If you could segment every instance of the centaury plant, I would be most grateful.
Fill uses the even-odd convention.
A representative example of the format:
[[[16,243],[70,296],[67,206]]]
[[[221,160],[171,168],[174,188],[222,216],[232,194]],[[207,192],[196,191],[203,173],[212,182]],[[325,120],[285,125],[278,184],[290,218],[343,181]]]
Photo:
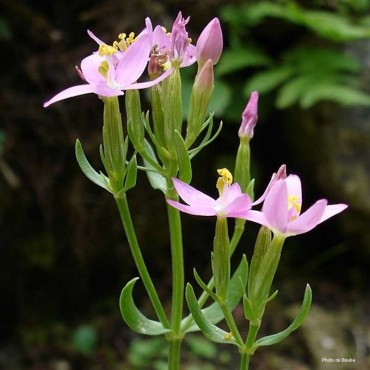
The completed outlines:
[[[307,232],[325,220],[344,210],[346,204],[328,205],[326,200],[321,200],[301,214],[302,197],[300,178],[296,175],[287,176],[285,164],[272,177],[263,194],[254,201],[254,181],[250,175],[250,141],[253,137],[257,118],[258,93],[254,91],[242,115],[242,122],[238,133],[240,142],[236,156],[234,178],[229,170],[224,168],[218,170],[219,177],[216,184],[219,196],[215,199],[189,185],[193,177],[192,162],[198,153],[218,137],[222,124],[215,128],[209,106],[214,87],[214,66],[220,58],[223,46],[223,38],[219,20],[215,18],[209,22],[194,45],[189,37],[186,27],[189,21],[180,12],[168,33],[162,25],[153,26],[149,17],[145,21],[145,27],[137,34],[120,34],[112,45],[106,44],[89,31],[89,36],[98,43],[98,50],[82,60],[78,73],[85,83],[64,90],[45,103],[45,107],[64,99],[93,92],[103,104],[102,144],[99,153],[106,173],[96,171],[87,160],[80,141],[76,141],[75,152],[80,169],[92,182],[111,193],[117,205],[126,237],[141,280],[154,309],[155,317],[150,319],[140,311],[133,300],[133,290],[139,277],[135,277],[124,286],[119,302],[123,319],[133,331],[150,336],[162,335],[168,343],[168,370],[180,370],[181,344],[186,333],[200,331],[211,341],[236,345],[240,353],[240,370],[248,369],[250,358],[259,347],[278,343],[301,325],[309,310],[311,302],[311,288],[307,285],[300,311],[290,326],[280,333],[258,338],[266,304],[276,296],[271,290],[284,242],[288,237]],[[147,267],[131,216],[128,200],[131,191],[136,184],[138,170],[145,171],[151,186],[161,192],[167,207],[168,225],[171,250],[172,280],[172,296],[169,313],[165,308]],[[197,298],[191,285],[185,283],[184,272],[183,245],[181,212],[196,216],[216,217],[215,234],[211,256],[213,276],[207,283],[195,272],[195,279],[204,292]],[[231,271],[230,258],[238,245],[247,221],[261,224],[250,265],[244,255],[236,271]],[[187,109],[183,108],[181,70],[196,62],[198,66]],[[241,303],[250,328],[247,337],[243,339],[233,315],[234,308]],[[151,109],[146,113],[142,113],[140,89],[150,89]],[[121,95],[125,101],[125,120],[128,136],[124,137],[119,102]],[[227,218],[235,218],[235,226],[230,239]],[[227,323],[228,332],[217,326],[223,319]],[[190,312],[184,316],[185,296]],[[183,110],[188,112],[187,120],[183,123]],[[129,156],[129,145],[134,149],[134,154]]]

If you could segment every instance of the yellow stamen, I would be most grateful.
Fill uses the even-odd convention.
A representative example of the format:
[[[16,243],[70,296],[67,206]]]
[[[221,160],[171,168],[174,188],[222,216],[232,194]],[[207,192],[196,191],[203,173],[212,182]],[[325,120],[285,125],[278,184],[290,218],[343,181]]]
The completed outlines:
[[[133,32],[131,32],[127,37],[126,33],[122,33],[118,35],[118,37],[119,41],[115,41],[113,44],[114,47],[121,50],[121,51],[125,51],[131,44],[137,40],[137,37],[135,37],[135,33]]]
[[[166,71],[172,67],[172,64],[170,60],[168,60],[160,66],[163,71]]]
[[[110,56],[116,53],[117,52],[117,48],[113,46],[110,46],[105,44],[101,44],[98,50],[99,56]]]
[[[102,61],[98,69],[99,73],[106,79],[108,79],[109,66],[107,61]]]
[[[233,177],[229,170],[225,168],[221,168],[223,169],[218,169],[217,171],[220,176],[217,181],[217,182],[216,186],[219,192],[220,196],[222,195],[225,185],[228,186],[232,184],[233,178]]]
[[[301,206],[298,200],[298,198],[297,196],[289,195],[288,198],[288,209],[290,209],[293,207],[295,211],[295,213],[292,217],[292,220],[296,219],[298,214],[299,214],[301,210]]]

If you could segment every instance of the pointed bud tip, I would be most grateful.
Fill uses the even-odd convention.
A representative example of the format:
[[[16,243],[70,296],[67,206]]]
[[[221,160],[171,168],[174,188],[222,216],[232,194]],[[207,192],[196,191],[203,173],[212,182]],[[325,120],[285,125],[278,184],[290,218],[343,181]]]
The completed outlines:
[[[243,112],[242,117],[242,122],[238,133],[240,138],[245,137],[253,138],[254,133],[254,128],[257,122],[258,116],[258,98],[259,96],[257,91],[253,91],[247,104]]]
[[[197,56],[198,63],[201,67],[208,59],[212,59],[214,66],[220,58],[222,52],[223,46],[223,36],[221,26],[218,18],[213,18],[207,25],[203,30],[200,35],[196,44]]]

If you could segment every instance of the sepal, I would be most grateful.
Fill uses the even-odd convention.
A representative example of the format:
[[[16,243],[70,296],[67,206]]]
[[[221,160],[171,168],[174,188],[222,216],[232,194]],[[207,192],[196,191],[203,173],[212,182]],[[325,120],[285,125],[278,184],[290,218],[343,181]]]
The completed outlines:
[[[132,188],[136,185],[137,175],[137,164],[136,155],[133,155],[130,161],[129,162],[126,170],[127,170],[125,178],[124,187],[123,191],[127,191]]]
[[[243,296],[243,306],[244,314],[245,318],[253,324],[258,324],[258,323],[260,320],[257,315],[253,307],[253,305],[251,301],[247,296],[245,293]]]
[[[122,198],[127,191],[132,188],[136,185],[137,175],[137,166],[136,155],[133,155],[130,161],[127,166],[126,171],[125,179],[123,188],[114,196],[117,198]]]
[[[132,295],[133,289],[136,282],[139,278],[137,277],[129,281],[123,289],[120,296],[119,303],[121,313],[123,319],[130,328],[134,331],[141,334],[150,335],[161,335],[167,333],[171,331],[170,329],[164,327],[160,322],[149,319],[141,313],[135,304]]]
[[[251,261],[249,276],[248,287],[248,296],[251,298],[256,284],[256,278],[261,266],[262,262],[267,250],[271,245],[271,232],[266,226],[262,226],[259,231],[256,240],[254,248],[254,252]]]
[[[187,148],[185,142],[180,133],[176,130],[174,134],[174,136],[176,147],[176,152],[178,161],[179,171],[179,179],[186,183],[190,183],[192,176],[192,169],[190,160]]]

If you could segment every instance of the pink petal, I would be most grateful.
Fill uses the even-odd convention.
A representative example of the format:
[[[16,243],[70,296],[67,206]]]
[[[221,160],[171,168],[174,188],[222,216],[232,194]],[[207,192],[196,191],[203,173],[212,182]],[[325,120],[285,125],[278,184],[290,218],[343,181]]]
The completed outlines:
[[[213,64],[217,63],[221,55],[223,47],[223,37],[221,27],[218,18],[214,18],[213,20],[209,22],[207,26],[204,28],[199,37],[196,45],[197,49],[197,56],[198,62],[205,63],[208,59],[212,60]]]
[[[165,72],[157,78],[153,80],[146,82],[134,83],[126,87],[125,86],[125,90],[138,89],[145,89],[153,86],[157,84],[165,79],[170,75],[173,73],[174,69],[172,68]]]
[[[153,32],[152,41],[153,46],[157,46],[159,51],[162,52],[171,50],[170,49],[170,45],[171,45],[169,37],[161,26],[156,26]]]
[[[191,206],[198,206],[202,208],[206,208],[213,209],[216,203],[214,199],[203,193],[191,186],[175,178],[172,179],[175,188],[180,197],[188,204]]]
[[[256,205],[262,203],[266,197],[271,188],[277,181],[281,179],[285,179],[287,177],[286,170],[286,165],[281,165],[278,170],[277,173],[273,173],[272,177],[262,196],[252,203],[252,205]]]
[[[209,207],[203,207],[195,205],[194,206],[190,206],[182,204],[173,200],[167,199],[167,203],[171,205],[173,207],[185,213],[193,215],[206,216],[214,216],[216,215],[216,211]]]
[[[139,38],[144,35],[148,35],[151,39],[152,38],[153,32],[153,28],[151,20],[149,17],[146,17],[145,20],[146,27],[138,34],[138,38]]]
[[[99,73],[99,68],[101,64],[105,59],[101,57],[96,53],[93,54],[85,58],[81,61],[81,70],[86,81],[90,83],[91,84],[105,84],[106,80],[105,79],[101,73]]]
[[[250,197],[246,194],[243,194],[238,197],[234,199],[231,203],[229,203],[223,208],[222,212],[225,213],[226,217],[232,217],[239,218],[240,213],[241,214],[245,214],[250,209],[251,203]]]
[[[144,71],[149,59],[149,55],[151,48],[151,43],[149,37],[146,35],[142,35],[139,39],[129,46],[118,63],[116,70],[116,79],[119,84],[124,88],[129,85],[137,81]]]
[[[231,202],[243,194],[240,187],[238,183],[233,183],[233,184],[224,188],[222,196],[218,199],[222,204],[227,204]]]
[[[95,93],[93,85],[85,84],[83,85],[79,85],[72,87],[66,89],[56,95],[51,99],[43,104],[44,107],[48,107],[50,105],[54,103],[68,98],[77,96],[90,93]]]
[[[278,180],[275,184],[271,189],[268,194],[264,202],[263,209],[263,213],[264,213],[269,226],[271,229],[275,229],[282,233],[285,233],[287,227],[288,221],[288,192],[287,185],[285,180]]]
[[[288,195],[297,197],[297,200],[300,205],[302,204],[302,189],[301,182],[300,178],[296,175],[293,175],[293,174],[288,176],[285,180],[287,184],[288,191]]]
[[[105,97],[120,96],[124,94],[120,89],[116,88],[112,88],[106,85],[96,85],[98,86],[94,86],[94,93],[98,94],[97,95]]]
[[[318,201],[302,214],[295,220],[290,222],[288,226],[287,234],[292,235],[302,234],[311,230],[318,225],[321,221],[323,215],[327,206],[327,201],[324,199]]]
[[[94,33],[89,30],[87,30],[88,35],[99,45],[105,44],[104,42],[94,35]]]
[[[263,212],[253,210],[249,210],[247,211],[242,213],[235,216],[236,218],[240,218],[248,220],[265,226],[268,226],[268,223],[265,216]]]
[[[196,54],[196,48],[194,45],[190,44],[187,47],[186,51],[181,64],[181,67],[186,67],[191,65],[196,62],[197,59]]]
[[[349,205],[343,204],[336,204],[334,205],[329,205],[326,207],[324,212],[320,220],[320,223],[337,214],[345,210],[348,206]]]

